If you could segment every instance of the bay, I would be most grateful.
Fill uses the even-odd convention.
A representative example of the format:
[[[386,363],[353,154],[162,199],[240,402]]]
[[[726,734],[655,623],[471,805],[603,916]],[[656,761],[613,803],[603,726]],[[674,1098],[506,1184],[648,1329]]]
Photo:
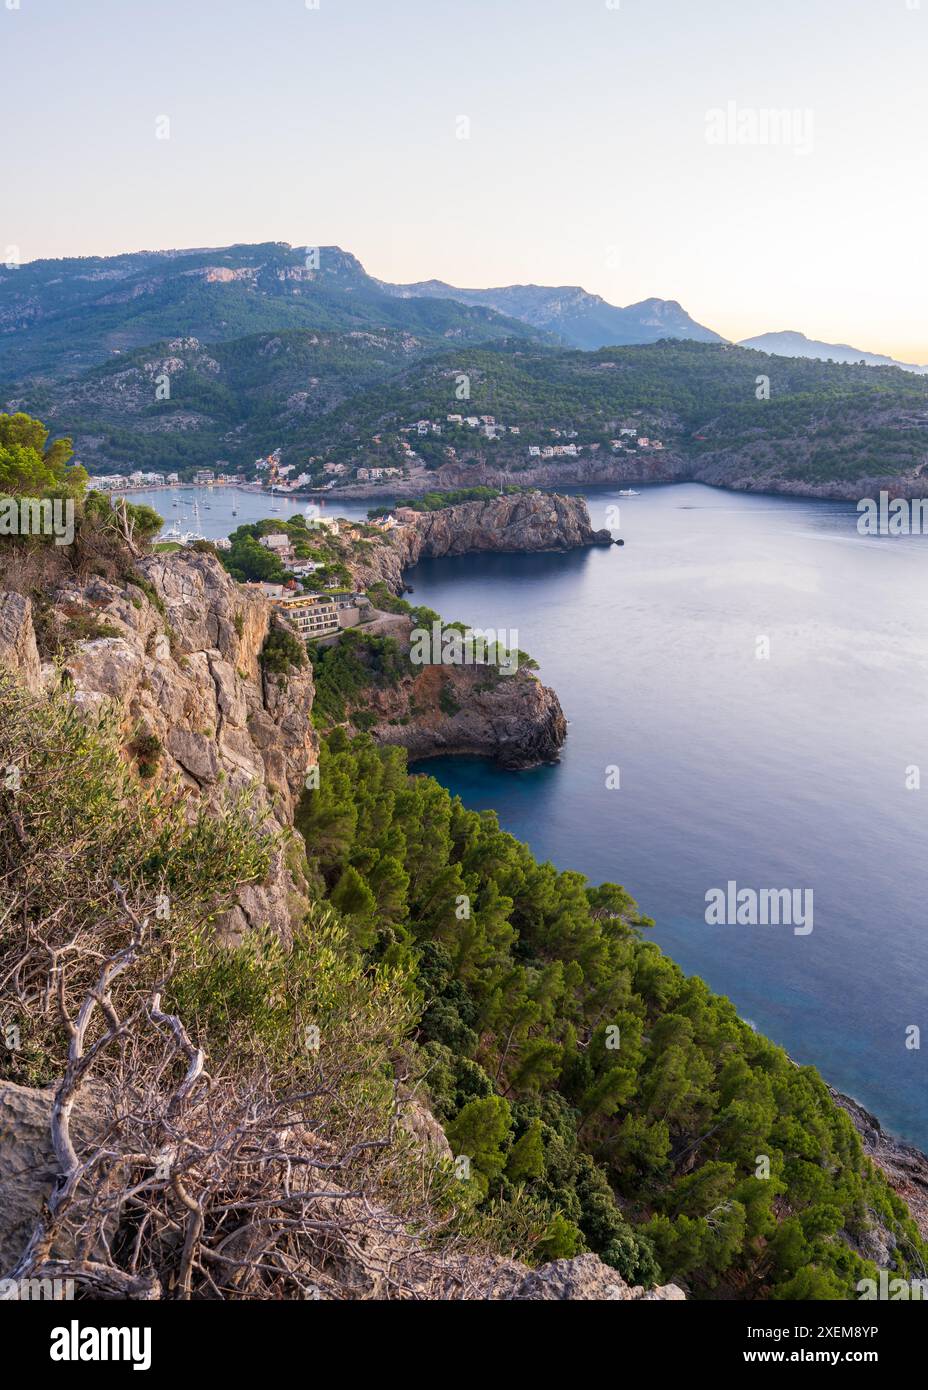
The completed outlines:
[[[922,1050],[907,1047],[908,1029],[928,1027],[928,790],[906,789],[907,767],[928,777],[928,537],[862,537],[854,505],[739,494],[686,484],[651,488],[628,500],[609,490],[586,492],[595,526],[616,517],[625,546],[555,555],[486,555],[421,562],[408,576],[418,602],[474,625],[517,630],[519,646],[541,662],[540,678],[557,690],[571,726],[560,764],[513,774],[480,759],[440,759],[418,764],[474,808],[495,808],[503,826],[559,867],[623,883],[655,921],[654,938],[682,966],[734,1000],[742,1016],[877,1114],[888,1129],[928,1149],[928,1089]],[[797,936],[789,926],[706,925],[706,892],[731,881],[740,887],[813,890],[814,930]],[[609,768],[619,768],[619,789],[606,786]],[[760,638],[769,642],[769,659],[757,659]]]
[[[694,484],[647,488],[630,500],[609,489],[585,491],[594,525],[611,525],[626,545],[560,555],[484,555],[422,562],[408,573],[415,601],[479,626],[518,630],[518,644],[541,662],[540,677],[557,690],[571,726],[559,765],[512,773],[479,759],[436,759],[419,765],[474,808],[495,808],[503,826],[560,867],[624,883],[655,922],[654,938],[683,967],[733,999],[744,1017],[872,1110],[896,1133],[928,1149],[928,1088],[921,1050],[906,1047],[907,1029],[928,1027],[928,790],[906,790],[906,768],[928,769],[928,537],[861,537],[854,505],[723,492]],[[228,488],[181,488],[129,493],[181,527],[215,538],[262,517],[294,515],[307,503]],[[740,887],[812,889],[814,931],[799,937],[787,926],[706,925],[705,893],[732,880]],[[362,519],[369,503],[328,502],[323,512]],[[758,638],[769,639],[770,659],[757,659]],[[609,768],[619,768],[619,789],[605,785]]]

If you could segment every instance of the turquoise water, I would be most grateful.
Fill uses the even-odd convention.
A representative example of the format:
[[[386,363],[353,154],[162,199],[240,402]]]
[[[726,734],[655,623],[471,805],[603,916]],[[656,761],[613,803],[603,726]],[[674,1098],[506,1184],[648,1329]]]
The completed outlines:
[[[606,524],[609,506],[619,506],[623,546],[561,555],[482,556],[421,563],[409,576],[417,601],[478,626],[517,629],[519,646],[541,662],[541,678],[557,690],[571,726],[560,764],[523,773],[504,772],[481,760],[435,760],[422,765],[471,806],[497,808],[503,825],[559,866],[624,883],[656,922],[655,939],[683,966],[733,998],[744,1017],[878,1114],[887,1127],[928,1149],[928,1089],[923,1051],[906,1049],[906,1029],[928,1027],[928,537],[862,538],[853,506],[723,493],[696,484],[647,489],[629,501],[606,491],[588,494],[594,524]],[[797,936],[789,926],[706,925],[705,893],[733,879],[739,887],[812,889],[814,931]],[[906,768],[915,765],[926,780],[924,791],[906,790]],[[770,660],[757,659],[757,638],[769,639]],[[608,767],[619,767],[620,788],[605,786]]]

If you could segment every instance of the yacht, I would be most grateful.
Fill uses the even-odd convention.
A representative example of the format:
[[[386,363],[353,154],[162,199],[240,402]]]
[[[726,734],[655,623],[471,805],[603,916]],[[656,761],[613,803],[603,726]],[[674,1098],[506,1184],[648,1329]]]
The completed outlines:
[[[632,489],[619,490],[618,496],[625,498],[640,496],[640,493]]]

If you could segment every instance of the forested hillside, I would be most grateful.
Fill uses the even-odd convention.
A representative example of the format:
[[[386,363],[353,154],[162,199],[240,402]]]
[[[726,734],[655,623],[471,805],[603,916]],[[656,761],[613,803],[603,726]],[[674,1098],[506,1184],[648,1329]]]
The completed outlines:
[[[539,339],[538,330],[485,308],[467,306],[449,300],[407,301],[389,297],[352,256],[336,247],[300,248],[279,242],[192,250],[143,252],[118,256],[43,260],[0,268],[0,381],[20,381],[36,375],[62,378],[134,348],[181,336],[194,336],[215,343],[257,333],[305,328],[331,332],[378,329],[405,331],[437,345],[447,339],[476,343],[502,336]]]
[[[320,888],[348,926],[355,945],[373,964],[411,970],[425,1001],[416,1029],[420,1079],[456,1153],[472,1159],[476,1228],[531,1258],[571,1255],[590,1247],[632,1282],[683,1281],[696,1296],[852,1299],[858,1279],[875,1276],[872,1258],[888,1231],[903,1264],[917,1272],[927,1253],[903,1204],[863,1156],[857,1134],[813,1068],[802,1068],[739,1019],[732,1003],[683,972],[646,938],[649,924],[620,885],[591,886],[580,875],[535,862],[527,848],[500,829],[494,812],[468,812],[430,777],[406,777],[405,754],[335,730],[322,748],[319,789],[308,793],[298,822]]]
[[[727,486],[814,487],[866,478],[897,478],[917,491],[928,454],[928,380],[902,371],[779,357],[720,344],[671,342],[587,352],[511,342],[437,350],[434,340],[384,328],[373,331],[282,331],[217,342],[182,337],[125,353],[66,382],[34,381],[5,388],[6,404],[40,413],[58,430],[74,436],[79,459],[93,470],[144,468],[166,471],[223,464],[248,468],[258,456],[282,446],[284,460],[321,478],[323,462],[343,463],[349,473],[359,464],[408,466],[399,431],[423,417],[441,424],[443,433],[413,440],[421,469],[455,468],[457,486],[466,483],[467,470],[520,473],[538,463],[528,449],[573,439],[582,452],[572,463],[579,476],[614,464],[630,478],[691,477]],[[493,439],[447,420],[449,414],[489,415],[520,432]],[[616,456],[610,444],[620,426],[630,422],[641,434],[659,437],[664,452],[628,448]]]

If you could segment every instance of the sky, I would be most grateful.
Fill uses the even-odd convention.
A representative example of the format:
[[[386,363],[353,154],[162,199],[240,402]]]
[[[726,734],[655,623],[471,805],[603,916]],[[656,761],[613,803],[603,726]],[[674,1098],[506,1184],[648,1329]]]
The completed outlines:
[[[0,130],[5,190],[0,209],[0,251],[13,246],[21,259],[272,240],[350,249],[373,275],[392,282],[436,278],[458,285],[577,284],[622,306],[652,296],[679,300],[697,320],[734,339],[784,329],[928,363],[928,288],[924,252],[928,207],[928,0],[285,0],[0,0]]]

